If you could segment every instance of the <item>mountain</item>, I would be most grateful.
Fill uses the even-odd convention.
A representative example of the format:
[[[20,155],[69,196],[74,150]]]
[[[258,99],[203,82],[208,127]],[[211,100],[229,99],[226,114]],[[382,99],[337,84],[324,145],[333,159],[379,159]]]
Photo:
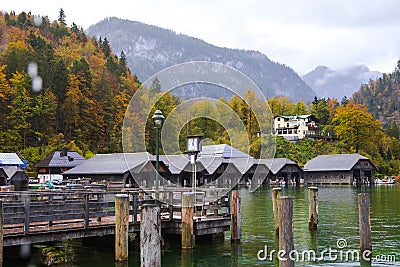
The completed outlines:
[[[361,85],[367,83],[371,80],[375,80],[383,74],[376,71],[370,71],[368,67],[364,65],[356,65],[342,71],[333,70],[325,66],[317,66],[314,70],[303,76],[303,80],[313,89],[319,98],[336,98],[340,100],[345,96],[349,97],[360,88]]]
[[[397,127],[400,123],[400,59],[395,69],[392,73],[386,73],[381,77],[376,80],[363,85],[361,87],[358,91],[353,94],[352,98],[355,102],[365,104],[368,109],[374,116],[376,118],[380,120],[385,128],[392,127]]]
[[[129,67],[137,76],[139,80],[144,81],[162,69],[181,63],[192,61],[206,61],[222,63],[235,68],[250,77],[259,87],[267,98],[277,95],[287,95],[293,100],[301,99],[306,101],[314,99],[315,94],[309,86],[289,67],[272,61],[266,56],[260,52],[225,48],[215,46],[198,39],[181,34],[178,34],[173,31],[134,21],[124,20],[113,17],[107,18],[89,27],[86,31],[87,35],[96,37],[107,38],[115,54],[120,54],[122,50],[127,58]]]

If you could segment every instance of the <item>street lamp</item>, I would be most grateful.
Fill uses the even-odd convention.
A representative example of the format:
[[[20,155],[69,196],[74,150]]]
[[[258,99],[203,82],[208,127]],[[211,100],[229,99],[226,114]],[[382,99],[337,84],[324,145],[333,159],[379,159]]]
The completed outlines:
[[[159,130],[162,126],[163,122],[165,118],[160,110],[156,110],[153,116],[152,117],[154,125],[154,127],[156,131],[156,198],[158,198],[159,177]]]
[[[186,152],[189,156],[190,162],[192,165],[194,170],[193,171],[193,183],[194,192],[196,192],[196,181],[197,183],[196,174],[196,161],[198,153],[201,151],[201,141],[202,137],[200,136],[186,136],[187,141],[186,144]]]

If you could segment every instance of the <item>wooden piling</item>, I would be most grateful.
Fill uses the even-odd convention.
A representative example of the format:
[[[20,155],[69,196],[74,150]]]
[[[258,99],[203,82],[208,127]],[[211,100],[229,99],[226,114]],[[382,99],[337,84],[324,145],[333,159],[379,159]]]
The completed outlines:
[[[278,204],[279,218],[279,250],[286,252],[282,255],[281,253],[281,258],[279,262],[279,267],[294,267],[294,261],[290,257],[292,251],[294,251],[294,246],[293,231],[294,227],[293,222],[293,198],[288,196],[284,196],[279,198]]]
[[[366,260],[371,259],[372,255],[372,240],[371,235],[370,212],[370,199],[369,194],[365,193],[361,193],[358,195],[359,217],[359,223],[360,245],[360,251],[363,259]]]
[[[239,195],[239,191],[237,190],[233,190],[232,193],[232,211],[231,228],[232,226],[231,233],[231,240],[234,241],[240,241],[241,237],[241,212],[240,205],[241,201]]]
[[[182,249],[192,249],[194,246],[194,233],[193,224],[194,202],[194,193],[192,192],[185,192],[183,193],[182,194],[182,227]]]
[[[317,229],[318,221],[318,188],[316,187],[309,187],[308,189],[309,215],[308,226],[310,231],[316,230]]]
[[[280,188],[273,188],[272,191],[272,196],[273,210],[274,218],[275,230],[276,234],[279,234],[279,224],[278,207],[278,200],[282,195],[282,189]]]
[[[128,261],[128,238],[129,216],[129,196],[126,194],[117,194],[115,197],[115,221],[116,219],[115,226],[115,261],[120,262]]]
[[[156,204],[145,204],[143,207],[142,212],[140,228],[140,247],[141,267],[161,267],[161,226],[160,207]]]

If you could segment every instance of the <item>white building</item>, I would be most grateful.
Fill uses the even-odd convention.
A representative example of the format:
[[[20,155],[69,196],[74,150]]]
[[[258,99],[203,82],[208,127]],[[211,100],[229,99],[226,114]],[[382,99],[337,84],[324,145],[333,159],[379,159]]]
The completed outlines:
[[[312,136],[316,135],[317,127],[316,123],[319,121],[311,114],[306,115],[283,116],[276,116],[274,119],[274,131],[275,135],[281,136],[286,139],[294,141],[305,138],[307,136]]]

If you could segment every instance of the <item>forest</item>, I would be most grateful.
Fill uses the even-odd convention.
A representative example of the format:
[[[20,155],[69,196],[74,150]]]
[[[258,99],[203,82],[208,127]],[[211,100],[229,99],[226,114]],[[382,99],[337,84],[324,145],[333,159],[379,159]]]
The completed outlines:
[[[162,91],[162,85],[155,79],[149,88],[144,88],[133,73],[129,70],[124,52],[117,56],[113,53],[107,38],[90,38],[74,24],[70,27],[65,24],[65,13],[61,9],[58,20],[50,22],[46,16],[38,18],[28,13],[4,13],[0,15],[0,152],[20,152],[30,163],[31,168],[48,154],[57,149],[67,148],[78,152],[88,158],[97,153],[109,153],[122,152],[122,135],[124,120],[130,100],[137,90],[145,90],[143,98],[151,98],[155,95],[162,96],[152,110],[160,109],[167,116],[184,101],[178,97]],[[294,102],[288,97],[276,96],[263,102],[251,90],[247,91],[243,99],[237,96],[227,99],[222,98],[213,102],[206,100],[196,102],[191,119],[180,131],[180,149],[184,151],[184,136],[190,134],[200,135],[216,143],[231,144],[231,137],[218,120],[196,117],[196,114],[217,114],[222,117],[221,106],[227,106],[236,113],[245,127],[246,136],[236,137],[250,140],[249,150],[251,155],[258,158],[264,136],[256,134],[261,130],[254,113],[255,108],[269,108],[272,116],[281,115],[312,114],[319,120],[319,134],[340,137],[339,141],[331,142],[305,139],[294,143],[279,137],[275,140],[276,150],[275,157],[286,157],[302,165],[312,158],[320,154],[357,152],[370,157],[378,169],[378,175],[397,176],[400,172],[400,145],[398,123],[394,118],[390,121],[382,121],[382,113],[388,118],[397,111],[398,101],[366,102],[377,86],[384,88],[384,95],[392,96],[394,89],[398,93],[399,65],[393,74],[385,74],[382,79],[364,86],[350,99],[316,99],[308,104],[301,101]],[[145,125],[145,134],[146,149],[151,153],[155,153],[155,132],[149,115],[146,121],[136,121],[134,125]],[[227,119],[219,116],[220,122]],[[370,109],[378,106],[378,110]]]

